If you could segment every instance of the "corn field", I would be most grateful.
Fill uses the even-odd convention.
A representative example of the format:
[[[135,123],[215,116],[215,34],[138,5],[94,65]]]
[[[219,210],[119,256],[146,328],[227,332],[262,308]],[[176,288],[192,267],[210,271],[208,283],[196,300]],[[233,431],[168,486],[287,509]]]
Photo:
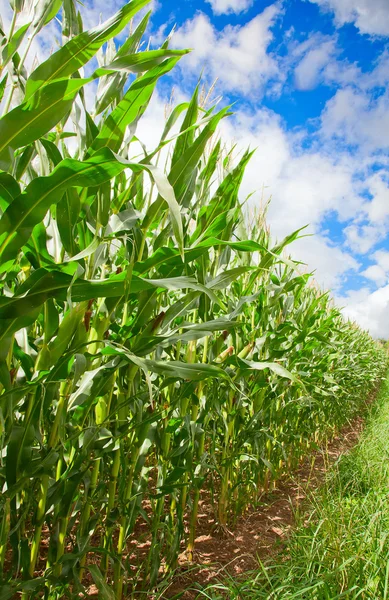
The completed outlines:
[[[159,49],[151,49],[143,40],[150,14],[143,11],[148,0],[131,0],[115,16],[86,32],[73,0],[13,1],[14,15],[9,31],[1,30],[0,209],[1,336],[0,351],[0,559],[1,599],[85,597],[92,581],[103,598],[118,599],[152,589],[175,570],[180,553],[193,560],[200,501],[210,503],[221,535],[281,477],[293,470],[307,453],[333,434],[356,412],[382,376],[386,353],[364,332],[343,318],[327,294],[320,291],[287,252],[300,230],[280,242],[272,241],[263,211],[247,219],[239,199],[239,189],[251,152],[227,151],[218,135],[218,124],[230,115],[229,107],[219,109],[198,85],[189,101],[169,108],[163,133],[151,152],[135,134],[159,81],[181,61],[184,66],[186,50],[170,50],[168,38]],[[26,63],[34,39],[59,14],[63,45],[28,73]],[[116,38],[135,17],[135,24],[120,46]],[[93,86],[94,106],[87,103],[86,85]]]

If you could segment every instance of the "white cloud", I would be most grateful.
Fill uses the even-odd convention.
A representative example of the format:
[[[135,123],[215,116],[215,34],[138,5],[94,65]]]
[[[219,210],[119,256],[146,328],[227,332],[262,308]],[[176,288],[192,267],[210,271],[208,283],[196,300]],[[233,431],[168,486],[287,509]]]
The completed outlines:
[[[308,151],[295,156],[291,153],[290,159],[284,167],[279,181],[275,181],[273,185],[282,200],[278,209],[274,209],[275,217],[279,219],[286,219],[292,228],[299,223],[310,223],[318,227],[323,217],[335,210],[343,220],[351,217],[361,202],[355,192],[352,180],[353,173],[349,166],[337,157],[332,158],[323,153],[316,152],[312,153]]]
[[[370,85],[370,87],[379,86],[386,86],[389,82],[389,52],[387,48],[379,57],[377,61],[374,69],[369,73],[365,75],[367,81]]]
[[[378,250],[374,253],[373,257],[378,265],[386,272],[384,273],[389,273],[389,251],[384,250],[380,249],[382,250]]]
[[[347,23],[354,23],[361,33],[365,34],[389,36],[389,13],[387,0],[309,0],[317,4],[325,10],[333,12],[335,16],[335,22],[339,27]]]
[[[370,193],[373,197],[371,201],[364,206],[367,213],[369,220],[374,223],[381,224],[389,218],[389,184],[382,172],[375,172],[366,182]]]
[[[375,282],[378,286],[382,286],[388,282],[388,277],[383,268],[378,265],[371,265],[360,274],[365,277]]]
[[[376,251],[371,258],[376,262],[361,273],[361,274],[367,278],[375,282],[377,286],[381,286],[388,283],[389,279],[389,251],[383,250],[382,249]]]
[[[349,85],[355,85],[357,82],[360,87],[365,77],[357,63],[351,63],[347,60],[331,59],[323,69],[323,82],[329,85],[334,85],[343,87]]]
[[[353,252],[360,254],[365,254],[371,250],[376,244],[384,239],[386,235],[386,231],[385,227],[370,224],[364,225],[359,225],[358,223],[354,223],[344,228],[344,233],[346,237],[348,247],[352,249]]]
[[[377,338],[389,339],[389,321],[388,317],[389,311],[389,285],[386,285],[371,293],[368,288],[348,292],[345,296],[336,298],[338,305],[343,306],[343,314],[347,317],[356,322],[363,328],[369,330],[372,335]]]
[[[384,93],[377,98],[373,95],[357,90],[349,86],[338,90],[334,96],[328,101],[322,115],[322,134],[326,137],[342,139],[348,144],[364,146],[366,150],[383,150],[389,148],[389,138],[387,134],[389,130],[389,92]]]
[[[264,85],[272,79],[279,79],[281,75],[277,62],[268,52],[268,47],[273,38],[272,28],[281,12],[281,5],[276,3],[268,7],[264,11],[242,26],[227,26],[221,31],[217,30],[205,14],[199,13],[192,19],[187,21],[178,29],[173,38],[172,42],[175,47],[182,48],[186,47],[193,48],[193,52],[186,58],[182,66],[184,74],[189,69],[197,77],[203,67],[208,80],[218,79],[218,85],[222,90],[238,92],[242,95],[252,94],[252,98],[257,97],[263,92]]]
[[[253,4],[254,0],[206,0],[212,7],[213,12],[218,15],[223,14],[235,13],[235,14],[247,11]]]
[[[239,148],[258,147],[247,168],[242,187],[242,198],[253,192],[258,191],[251,199],[251,205],[258,206],[262,194],[265,200],[271,195],[272,199],[268,213],[268,219],[272,234],[280,240],[290,232],[310,223],[309,232],[316,232],[315,236],[301,239],[289,248],[295,257],[307,263],[308,270],[316,270],[315,277],[321,286],[336,288],[341,284],[346,273],[351,270],[359,270],[359,264],[348,251],[332,244],[328,238],[320,234],[322,219],[329,214],[335,213],[342,219],[350,219],[360,210],[365,198],[359,196],[353,179],[355,164],[347,158],[327,156],[324,152],[313,152],[303,149],[302,140],[286,131],[279,116],[268,110],[260,110],[252,114],[240,111],[233,117],[222,122],[222,138],[236,143]]]
[[[383,169],[366,178],[360,184],[361,192],[365,198],[360,206],[359,212],[355,217],[352,223],[345,228],[344,232],[347,241],[347,245],[355,252],[359,254],[365,254],[371,250],[377,243],[385,239],[389,232],[389,186]],[[366,191],[370,197],[370,199],[366,199]]]
[[[328,65],[331,59],[334,55],[336,51],[336,42],[332,39],[327,39],[315,46],[310,48],[296,67],[294,71],[296,87],[301,90],[306,90],[313,89],[318,83],[320,76]]]
[[[384,90],[389,82],[389,50],[383,50],[374,63],[369,71],[362,71],[357,62],[351,62],[345,58],[341,58],[343,50],[338,35],[324,35],[318,32],[311,32],[305,40],[298,42],[293,36],[294,32],[287,32],[288,48],[287,58],[283,60],[283,68],[288,69],[294,69],[294,77],[296,88],[302,90],[312,89],[321,84],[336,86],[342,88],[349,86],[349,89],[365,98],[365,102],[370,103],[373,98],[377,97],[376,88]],[[374,95],[370,94],[374,89]]]
[[[337,211],[343,220],[352,218],[360,208],[364,201],[359,195],[353,180],[356,164],[346,155],[331,156],[323,151],[303,150],[305,139],[287,132],[280,117],[271,111],[263,109],[252,113],[238,111],[234,117],[223,121],[222,126],[222,136],[226,139],[234,140],[240,148],[250,147],[257,149],[248,166],[243,186],[244,195],[256,190],[260,192],[265,186],[265,196],[272,195],[273,201],[270,207],[269,217],[278,235],[283,235],[292,229],[296,229],[308,223],[318,227],[324,216],[332,211]]]
[[[290,246],[290,250],[294,259],[307,263],[307,271],[315,271],[314,278],[323,289],[330,289],[335,290],[341,286],[350,271],[358,271],[360,266],[356,259],[339,247],[335,245],[327,238],[317,234],[311,237],[306,237],[298,240]]]
[[[389,129],[389,92],[384,90],[389,80],[389,53],[385,51],[380,55],[372,71],[363,73],[356,65],[351,65],[348,73],[346,63],[339,61],[333,61],[326,67],[324,77],[338,83],[345,83],[326,104],[321,116],[321,127],[318,133],[324,147],[335,156],[342,151],[349,154],[354,181],[353,186],[361,201],[350,224],[344,230],[347,246],[356,254],[365,254],[370,251],[381,241],[385,239],[389,232],[389,179],[387,150],[389,146],[389,141],[386,133]],[[383,281],[383,274],[379,268],[369,268],[364,273],[367,278]]]

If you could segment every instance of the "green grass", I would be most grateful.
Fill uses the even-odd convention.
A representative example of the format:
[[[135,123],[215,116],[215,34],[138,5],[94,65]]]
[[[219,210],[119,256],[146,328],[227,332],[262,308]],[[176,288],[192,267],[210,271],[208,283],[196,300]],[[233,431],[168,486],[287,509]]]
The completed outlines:
[[[214,600],[227,597],[231,600],[245,598],[254,600],[265,599],[271,600],[282,599],[333,600],[342,598],[384,600],[389,597],[389,382],[387,378],[370,412],[365,429],[358,444],[350,453],[342,455],[329,472],[326,482],[318,492],[312,494],[309,514],[297,515],[297,525],[285,552],[274,561],[260,565],[258,571],[237,582],[231,577],[201,592],[199,596]]]

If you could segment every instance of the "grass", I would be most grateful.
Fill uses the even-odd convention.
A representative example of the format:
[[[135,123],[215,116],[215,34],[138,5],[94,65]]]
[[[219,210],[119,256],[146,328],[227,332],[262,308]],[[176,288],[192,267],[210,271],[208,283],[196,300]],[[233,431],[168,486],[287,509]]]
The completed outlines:
[[[312,600],[363,599],[386,600],[389,596],[389,392],[389,380],[386,379],[370,412],[365,429],[357,446],[350,452],[341,456],[329,472],[325,484],[310,499],[310,512],[297,515],[297,526],[290,538],[286,551],[276,559],[260,565],[258,571],[238,581],[231,577],[202,591],[199,596],[215,600],[227,597],[232,600],[245,598],[254,600],[303,599]]]

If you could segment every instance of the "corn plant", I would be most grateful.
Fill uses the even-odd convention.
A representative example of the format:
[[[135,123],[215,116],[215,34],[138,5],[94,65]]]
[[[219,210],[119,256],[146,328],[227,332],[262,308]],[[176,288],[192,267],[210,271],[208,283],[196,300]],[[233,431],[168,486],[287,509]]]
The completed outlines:
[[[150,13],[138,15],[148,0],[131,0],[114,17],[86,32],[73,0],[44,0],[31,9],[28,2],[14,2],[14,15],[9,32],[1,30],[3,115],[0,120],[0,267],[2,294],[0,301],[0,430],[1,434],[0,569],[5,599],[13,596],[59,598],[84,594],[93,580],[103,597],[119,599],[154,587],[160,578],[173,572],[182,551],[193,560],[199,504],[205,498],[213,504],[220,533],[227,534],[230,523],[283,475],[289,472],[314,445],[334,434],[357,409],[385,370],[386,353],[365,333],[343,319],[327,295],[318,290],[285,251],[302,230],[273,243],[262,213],[248,222],[239,199],[239,189],[251,151],[235,156],[218,140],[218,124],[230,114],[229,107],[219,108],[197,86],[190,100],[170,109],[163,131],[152,152],[143,146],[135,133],[160,78],[167,75],[188,51],[169,49],[169,38],[156,50],[142,43]],[[62,46],[28,74],[25,64],[33,40],[56,15],[62,26]],[[116,37],[135,16],[136,24],[120,46]],[[87,104],[86,85],[94,85],[95,105]]]

